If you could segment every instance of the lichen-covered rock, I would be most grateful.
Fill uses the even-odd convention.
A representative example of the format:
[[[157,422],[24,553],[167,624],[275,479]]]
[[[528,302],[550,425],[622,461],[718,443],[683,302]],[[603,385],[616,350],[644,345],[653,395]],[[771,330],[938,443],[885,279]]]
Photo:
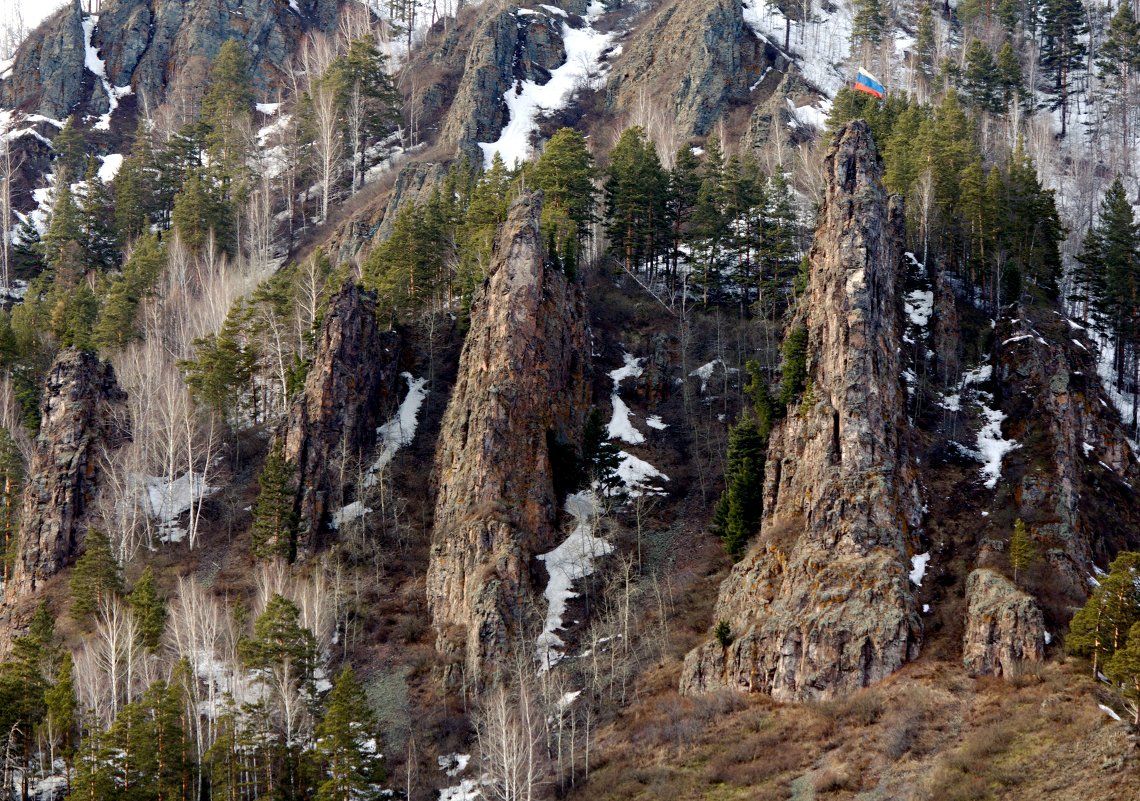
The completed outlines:
[[[531,80],[541,84],[550,79],[550,71],[565,62],[566,54],[561,35],[561,16],[538,13],[520,15],[516,7],[508,7],[483,18],[472,40],[462,78],[442,128],[441,139],[455,146],[458,152],[481,164],[483,156],[476,143],[496,141],[509,119],[504,96],[519,81]]]
[[[1045,650],[1045,632],[1043,615],[1033,598],[1020,590],[1007,578],[990,569],[980,568],[971,572],[966,581],[967,614],[963,650],[963,665],[970,675],[1015,676],[1027,666],[1043,661]]]
[[[192,59],[200,59],[205,70],[228,39],[237,39],[251,59],[251,77],[257,90],[265,92],[285,76],[292,55],[308,30],[335,30],[338,0],[297,0],[296,4],[275,0],[215,0],[211,2],[186,2],[182,0],[103,0],[90,41],[105,63],[107,80],[115,87],[131,86],[136,95],[145,95],[153,105],[161,102],[170,83]],[[30,35],[17,51],[11,78],[0,83],[0,106],[22,108],[62,119],[84,103],[92,113],[105,113],[109,106],[102,82],[85,68],[85,49],[79,0],[73,0],[72,6],[54,16]]]
[[[552,440],[577,445],[588,404],[586,312],[580,288],[547,262],[540,233],[541,192],[516,199],[497,236],[487,279],[472,304],[470,328],[461,356],[457,381],[442,422],[436,460],[439,486],[427,580],[427,595],[440,652],[465,666],[467,682],[473,686],[493,679],[527,631],[537,632],[531,567],[534,555],[556,546],[556,501],[549,444]]]
[[[616,115],[630,114],[648,95],[657,103],[664,103],[662,110],[666,118],[675,122],[681,135],[706,135],[730,104],[748,102],[751,87],[761,75],[765,63],[763,47],[743,22],[741,0],[676,0],[663,4],[652,12],[652,16],[624,46],[622,54],[616,60],[607,85],[607,106]]]
[[[997,401],[1007,420],[1002,432],[1021,446],[1004,458],[1002,486],[1012,489],[1010,499],[1042,548],[1042,555],[1055,572],[1051,588],[1076,606],[1083,603],[1087,590],[1087,579],[1096,563],[1105,567],[1118,551],[1140,546],[1140,522],[1133,488],[1140,485],[1140,470],[1123,425],[1098,377],[1093,344],[1064,319],[1048,310],[1025,308],[999,321],[995,330]]]
[[[376,443],[376,428],[384,423],[395,407],[400,349],[397,333],[380,330],[376,320],[375,297],[350,281],[330,302],[303,392],[293,402],[280,437],[284,456],[296,469],[296,508],[299,522],[297,544],[298,557],[310,555],[322,546],[330,518],[329,500],[331,489],[345,481],[338,473],[339,466],[359,464]]]
[[[902,258],[902,209],[883,187],[881,163],[866,122],[854,121],[836,133],[825,163],[826,197],[811,253],[808,297],[794,325],[807,327],[808,385],[801,404],[772,430],[766,467],[762,529],[754,547],[722,584],[714,619],[727,621],[732,641],[726,648],[714,640],[688,654],[680,688],[690,693],[725,687],[771,694],[781,700],[819,699],[846,693],[882,679],[916,656],[922,632],[908,578],[913,532],[922,519],[916,479],[907,444],[908,424],[900,378],[901,307],[898,289]]]
[[[86,514],[97,492],[102,456],[124,443],[130,436],[125,393],[119,388],[112,365],[91,353],[67,348],[58,355],[49,372],[41,405],[41,425],[28,471],[28,477],[23,496],[20,533],[13,582],[17,594],[35,591],[38,583],[71,563],[78,554]]]

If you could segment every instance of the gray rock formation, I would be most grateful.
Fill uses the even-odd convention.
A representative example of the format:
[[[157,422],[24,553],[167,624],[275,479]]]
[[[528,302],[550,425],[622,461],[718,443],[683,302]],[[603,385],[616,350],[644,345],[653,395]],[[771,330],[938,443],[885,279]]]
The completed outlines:
[[[192,60],[199,59],[204,71],[228,38],[238,39],[250,57],[255,86],[263,92],[283,78],[287,64],[307,29],[333,30],[339,0],[298,0],[297,10],[281,0],[217,0],[213,2],[185,2],[181,0],[103,0],[91,41],[105,62],[107,78],[113,86],[131,86],[136,94],[145,94],[153,105],[163,100],[170,81]],[[91,113],[105,113],[109,103],[100,80],[84,68],[85,52],[79,1],[73,0],[74,5],[52,17],[29,36],[17,52],[11,79],[0,82],[0,106],[21,108],[61,119],[82,105]]]
[[[820,699],[846,693],[882,679],[916,656],[922,631],[908,580],[911,534],[922,519],[915,475],[906,444],[908,425],[900,379],[901,307],[897,290],[902,258],[902,209],[896,198],[889,199],[881,181],[882,166],[866,122],[854,121],[836,133],[825,163],[826,197],[811,253],[808,296],[794,325],[807,327],[808,385],[802,403],[772,430],[766,467],[763,522],[756,544],[722,584],[714,619],[727,621],[733,641],[726,648],[714,641],[697,648],[686,658],[680,689],[689,693],[725,688],[767,693],[780,700]]]
[[[589,352],[584,303],[580,288],[547,264],[539,228],[542,193],[523,194],[512,206],[507,220],[497,235],[488,275],[471,308],[471,326],[461,355],[458,378],[442,422],[436,461],[439,484],[426,589],[439,649],[453,666],[462,662],[470,685],[493,679],[524,632],[534,630],[535,589],[530,578],[533,556],[556,546],[556,501],[548,443],[552,439],[578,444],[588,400],[585,360]]]
[[[1045,633],[1043,615],[1033,598],[1020,590],[1004,576],[986,568],[980,568],[971,572],[966,581],[967,614],[963,650],[963,666],[972,675],[1015,676],[1026,667],[1044,661]]]
[[[330,302],[303,392],[294,400],[280,437],[285,458],[296,466],[296,507],[299,523],[297,549],[299,558],[312,554],[322,546],[330,517],[329,498],[331,489],[344,481],[337,473],[342,464],[357,465],[375,446],[377,427],[385,422],[396,404],[400,339],[395,332],[379,330],[375,311],[375,297],[349,282]]]
[[[13,582],[17,594],[35,590],[38,582],[60,571],[77,557],[86,514],[98,487],[101,457],[130,438],[125,393],[119,388],[112,366],[91,353],[67,348],[58,355],[48,374],[41,406],[42,421],[30,464],[22,503],[21,526]]]
[[[646,96],[663,105],[662,111],[668,119],[674,119],[681,134],[704,135],[710,133],[715,122],[731,104],[749,102],[751,87],[769,64],[764,57],[764,48],[743,22],[741,0],[674,0],[661,5],[625,45],[622,53],[616,60],[607,85],[607,106],[616,115],[630,114]]]
[[[1073,340],[1084,336],[1062,318],[1045,310],[1023,309],[1015,316],[1000,320],[994,333],[997,355],[995,371],[999,407],[1008,416],[1002,434],[1022,445],[1005,457],[1000,489],[1013,490],[1009,499],[1041,545],[1042,556],[1056,572],[1052,591],[1064,594],[1072,604],[1083,604],[1093,563],[1106,565],[1117,551],[1137,547],[1140,518],[1135,510],[1133,487],[1140,485],[1140,470],[1121,422],[1099,380],[1091,342]]]
[[[483,156],[476,142],[496,141],[509,118],[503,95],[520,81],[531,80],[541,84],[549,80],[551,70],[565,62],[566,56],[561,35],[562,18],[555,15],[533,14],[519,15],[517,7],[510,7],[484,17],[475,33],[470,46],[463,75],[442,128],[441,139],[476,163],[481,163]]]

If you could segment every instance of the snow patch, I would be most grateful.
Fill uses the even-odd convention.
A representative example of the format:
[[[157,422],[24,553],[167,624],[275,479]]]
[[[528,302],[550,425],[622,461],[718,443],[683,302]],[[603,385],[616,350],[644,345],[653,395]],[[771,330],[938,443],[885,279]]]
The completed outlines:
[[[912,324],[924,328],[928,325],[933,309],[934,294],[932,290],[914,290],[907,295],[905,301],[905,310]]]
[[[104,183],[110,183],[116,176],[121,168],[124,158],[123,154],[111,154],[101,157],[102,163],[97,173],[98,179]]]
[[[981,404],[982,415],[986,421],[979,432],[977,438],[978,451],[983,465],[981,473],[985,479],[984,485],[989,489],[994,489],[1001,475],[1001,464],[1005,455],[1021,446],[1017,441],[1003,439],[1001,432],[1001,423],[1007,418],[1004,413]]]
[[[419,411],[427,394],[426,386],[427,378],[414,378],[410,373],[405,372],[400,375],[408,382],[408,393],[393,418],[377,429],[377,439],[382,445],[381,451],[374,463],[370,467],[364,482],[365,487],[375,486],[379,475],[392,460],[399,449],[408,445],[413,441],[417,428]]]
[[[489,169],[497,153],[508,167],[525,162],[530,156],[530,137],[536,129],[539,114],[558,110],[564,107],[578,88],[591,88],[600,84],[608,67],[603,61],[603,55],[612,42],[613,34],[599,33],[591,24],[606,11],[604,5],[596,0],[587,9],[585,28],[571,28],[566,22],[562,22],[562,35],[566,56],[565,62],[551,72],[550,80],[541,85],[533,81],[517,81],[503,96],[508,109],[508,120],[497,141],[478,143],[484,154],[485,164]],[[539,13],[523,8],[520,12]]]
[[[564,657],[562,650],[565,642],[555,633],[563,628],[563,619],[568,601],[577,595],[571,590],[573,582],[594,573],[594,560],[613,552],[613,545],[593,534],[598,508],[596,498],[590,490],[573,494],[566,498],[565,509],[576,521],[572,532],[556,549],[536,557],[545,563],[549,577],[544,593],[548,606],[543,632],[536,638],[537,658],[540,673],[547,671]]]
[[[281,106],[281,103],[256,103],[255,107],[257,111],[268,116],[272,116],[277,114]]]
[[[342,525],[362,518],[373,511],[370,507],[365,506],[361,501],[355,501],[342,507],[333,513],[330,525],[334,530],[338,530]]]
[[[642,360],[624,352],[623,357],[624,362],[623,366],[612,371],[609,374],[614,383],[611,398],[613,413],[607,428],[607,438],[612,439],[619,439],[630,444],[640,444],[645,442],[645,436],[633,426],[629,407],[620,397],[619,393],[621,384],[625,379],[638,377],[644,372],[641,364]]]
[[[931,557],[930,552],[925,553],[912,556],[911,560],[912,568],[909,574],[909,580],[920,588],[925,575],[926,569]]]
[[[1111,718],[1116,721],[1120,721],[1122,720],[1119,714],[1117,713],[1109,707],[1101,703],[1098,703],[1098,708]]]
[[[203,475],[192,471],[172,481],[164,477],[148,476],[135,476],[141,486],[145,501],[145,508],[150,518],[157,523],[159,541],[166,542],[182,542],[188,531],[179,525],[179,518],[192,508],[193,504],[215,492],[219,488],[207,485]]]
[[[651,428],[658,430],[664,430],[668,428],[669,424],[665,423],[659,415],[651,415],[646,418],[646,424]]]

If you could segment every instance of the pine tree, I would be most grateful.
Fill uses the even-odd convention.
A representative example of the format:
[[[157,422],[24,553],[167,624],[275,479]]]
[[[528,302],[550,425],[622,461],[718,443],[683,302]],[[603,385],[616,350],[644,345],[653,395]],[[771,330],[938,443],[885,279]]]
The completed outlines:
[[[779,398],[779,406],[785,408],[795,400],[805,388],[807,377],[807,331],[805,327],[799,326],[788,333],[782,345],[783,358],[781,391]]]
[[[381,783],[384,779],[383,763],[379,747],[378,729],[362,686],[357,681],[351,667],[345,667],[336,680],[326,702],[326,712],[316,731],[316,756],[320,763],[323,780],[317,787],[316,801],[360,801],[382,797]]]
[[[295,557],[296,541],[296,517],[294,509],[294,497],[290,487],[294,472],[294,466],[284,458],[282,445],[276,442],[267,457],[258,479],[260,491],[253,508],[253,523],[252,530],[254,554],[262,558],[277,556],[286,557],[291,561]]]
[[[1082,0],[1045,0],[1041,28],[1040,64],[1043,76],[1050,82],[1043,89],[1055,97],[1049,104],[1050,110],[1060,110],[1061,122],[1060,137],[1066,136],[1071,96],[1077,73],[1083,68],[1087,47],[1085,40],[1087,29],[1087,17]]]
[[[21,495],[25,473],[23,459],[8,429],[0,427],[0,562],[2,566],[0,575],[6,587],[11,576],[11,567],[16,557],[16,550],[14,546],[18,532]]]
[[[730,557],[737,561],[742,555],[747,542],[759,529],[762,509],[763,478],[768,438],[761,436],[755,421],[745,418],[730,430],[725,479],[727,486],[714,513],[713,533],[721,538]]]
[[[1096,54],[1096,66],[1099,77],[1106,83],[1112,103],[1119,113],[1121,143],[1124,160],[1128,160],[1131,147],[1131,119],[1134,115],[1132,89],[1136,77],[1140,72],[1140,26],[1134,14],[1131,3],[1127,0],[1122,0],[1110,22],[1106,37]]]
[[[142,336],[137,323],[138,309],[143,299],[152,292],[155,283],[165,263],[165,252],[161,249],[157,236],[148,232],[137,239],[120,276],[112,280],[105,294],[105,299],[92,334],[93,343],[103,350],[118,350]]]
[[[312,632],[301,624],[300,611],[296,604],[278,594],[274,594],[254,624],[252,636],[244,639],[239,643],[239,653],[246,666],[260,672],[263,683],[285,690],[305,689],[311,693],[314,670],[317,664],[317,642]]]
[[[1140,725],[1140,621],[1132,625],[1124,647],[1118,649],[1105,664],[1105,675],[1121,688],[1125,697],[1132,702],[1133,724]]]
[[[69,652],[64,651],[61,657],[59,669],[54,684],[45,691],[45,703],[49,737],[53,751],[57,748],[70,769],[75,752],[78,729],[78,705],[74,686],[72,657]]]
[[[1009,546],[1009,560],[1014,572],[1013,578],[1016,585],[1019,573],[1027,568],[1036,558],[1036,549],[1028,533],[1025,523],[1021,518],[1016,518]]]
[[[141,642],[148,650],[153,651],[157,649],[165,630],[167,613],[165,602],[158,594],[152,569],[148,565],[134,586],[128,600],[139,624]]]
[[[84,173],[88,155],[88,151],[84,132],[76,125],[73,117],[69,115],[61,129],[52,140],[52,148],[55,154],[54,162],[56,183],[61,188],[79,180]]]
[[[703,301],[707,304],[719,294],[722,288],[723,272],[725,265],[725,252],[730,230],[726,209],[728,204],[725,188],[725,163],[719,140],[715,136],[708,139],[702,170],[702,178],[692,216],[690,236],[690,247],[693,253],[695,273],[694,280],[701,289]]]
[[[1003,107],[1007,112],[1011,109],[1014,103],[1020,103],[1026,96],[1023,74],[1020,63],[1011,43],[1006,40],[999,51],[996,65],[998,81],[1001,92],[1001,99]]]
[[[913,50],[916,69],[926,87],[930,85],[935,73],[936,42],[934,20],[930,2],[922,2],[919,11],[915,37],[915,45]]]
[[[872,47],[876,47],[881,43],[887,27],[887,20],[886,11],[881,0],[855,0],[854,4],[855,12],[851,37],[854,50],[858,46],[866,50]]]
[[[620,260],[627,271],[633,272],[643,264],[650,265],[650,273],[664,244],[663,230],[665,226],[668,177],[657,156],[655,148],[641,127],[635,126],[624,131],[610,154],[610,164],[606,171],[605,191],[605,210],[607,235],[613,255]]]
[[[242,182],[247,170],[245,163],[246,150],[245,133],[252,115],[254,99],[250,74],[250,60],[243,45],[235,39],[229,39],[223,44],[211,65],[209,86],[202,102],[202,120],[209,129],[208,142],[212,160],[221,168],[224,183]]]
[[[1140,553],[1122,552],[1111,564],[1107,575],[1103,576],[1086,603],[1072,618],[1066,644],[1071,653],[1091,659],[1093,675],[1096,675],[1118,649],[1124,646],[1132,628],[1140,619],[1140,589],[1137,585],[1140,578]]]
[[[82,214],[69,185],[65,183],[59,185],[53,206],[49,224],[42,243],[42,252],[47,263],[59,272],[67,254],[67,246],[72,245],[82,248],[84,238]],[[67,277],[67,283],[75,283],[81,273],[82,269],[75,269],[73,275]]]
[[[1081,295],[1096,314],[1106,321],[1112,336],[1114,348],[1113,364],[1117,386],[1123,387],[1128,354],[1135,346],[1140,334],[1136,326],[1137,299],[1140,295],[1140,231],[1134,219],[1132,207],[1125,192],[1122,179],[1118,176],[1107,191],[1099,209],[1099,221],[1086,235],[1082,251],[1078,258],[1082,266],[1076,275]],[[1134,431],[1137,424],[1136,403],[1134,403],[1132,424]]]
[[[700,169],[700,161],[689,144],[685,143],[678,151],[674,160],[674,165],[669,174],[668,196],[666,206],[666,211],[671,230],[670,257],[671,279],[675,281],[677,274],[683,245],[688,235],[689,225],[696,203],[701,184]]]
[[[619,448],[608,440],[606,426],[600,409],[594,407],[587,416],[583,431],[582,458],[586,483],[592,484],[596,483],[604,495],[613,496],[622,485],[622,480],[618,472],[621,462],[621,456]]]
[[[559,241],[570,235],[580,239],[588,234],[590,223],[594,220],[593,203],[593,161],[582,134],[570,128],[562,128],[555,133],[547,143],[541,156],[529,171],[528,182],[544,192],[543,231],[554,229]]]
[[[1001,76],[996,63],[989,49],[981,40],[976,39],[971,42],[966,54],[966,66],[962,77],[961,88],[964,102],[970,107],[996,114],[1002,112],[1004,107]]]
[[[101,599],[122,594],[123,588],[119,564],[112,552],[110,544],[105,534],[94,528],[88,530],[85,540],[84,554],[78,559],[72,572],[70,587],[72,596],[71,615],[78,620],[83,620],[93,613]]]
[[[346,109],[347,133],[351,146],[353,170],[353,191],[363,181],[365,148],[366,142],[389,131],[399,118],[400,96],[387,70],[386,57],[379,49],[373,39],[369,37],[352,40],[347,53],[333,66],[341,97],[340,103]]]
[[[180,362],[187,384],[196,399],[210,408],[222,419],[232,424],[239,420],[243,397],[250,388],[257,354],[244,340],[243,325],[243,309],[240,303],[231,310],[218,333],[194,340],[196,358]]]

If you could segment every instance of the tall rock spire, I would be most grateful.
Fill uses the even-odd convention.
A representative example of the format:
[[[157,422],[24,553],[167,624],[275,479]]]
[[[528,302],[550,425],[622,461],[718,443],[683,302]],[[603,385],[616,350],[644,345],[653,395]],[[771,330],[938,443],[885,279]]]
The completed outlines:
[[[836,133],[825,163],[826,198],[811,253],[808,291],[792,326],[807,329],[807,385],[803,398],[772,431],[766,467],[763,521],[758,541],[722,585],[714,619],[728,622],[731,644],[710,642],[689,653],[682,679],[682,691],[696,692],[724,687],[768,693],[781,700],[825,699],[881,680],[917,654],[921,628],[908,580],[911,533],[922,519],[916,479],[907,450],[905,397],[900,381],[901,306],[897,289],[902,265],[903,225],[901,203],[883,189],[881,163],[866,122],[854,121]]]
[[[589,356],[585,309],[580,289],[546,259],[539,227],[543,194],[533,192],[516,200],[497,236],[489,274],[471,309],[471,326],[462,351],[457,382],[442,423],[436,462],[439,484],[427,582],[428,598],[440,652],[464,664],[468,681],[477,684],[495,675],[514,651],[533,655],[535,643],[522,641],[541,629],[531,573],[534,556],[555,546],[557,505],[550,447],[555,442],[577,446],[589,396],[585,374]]]

